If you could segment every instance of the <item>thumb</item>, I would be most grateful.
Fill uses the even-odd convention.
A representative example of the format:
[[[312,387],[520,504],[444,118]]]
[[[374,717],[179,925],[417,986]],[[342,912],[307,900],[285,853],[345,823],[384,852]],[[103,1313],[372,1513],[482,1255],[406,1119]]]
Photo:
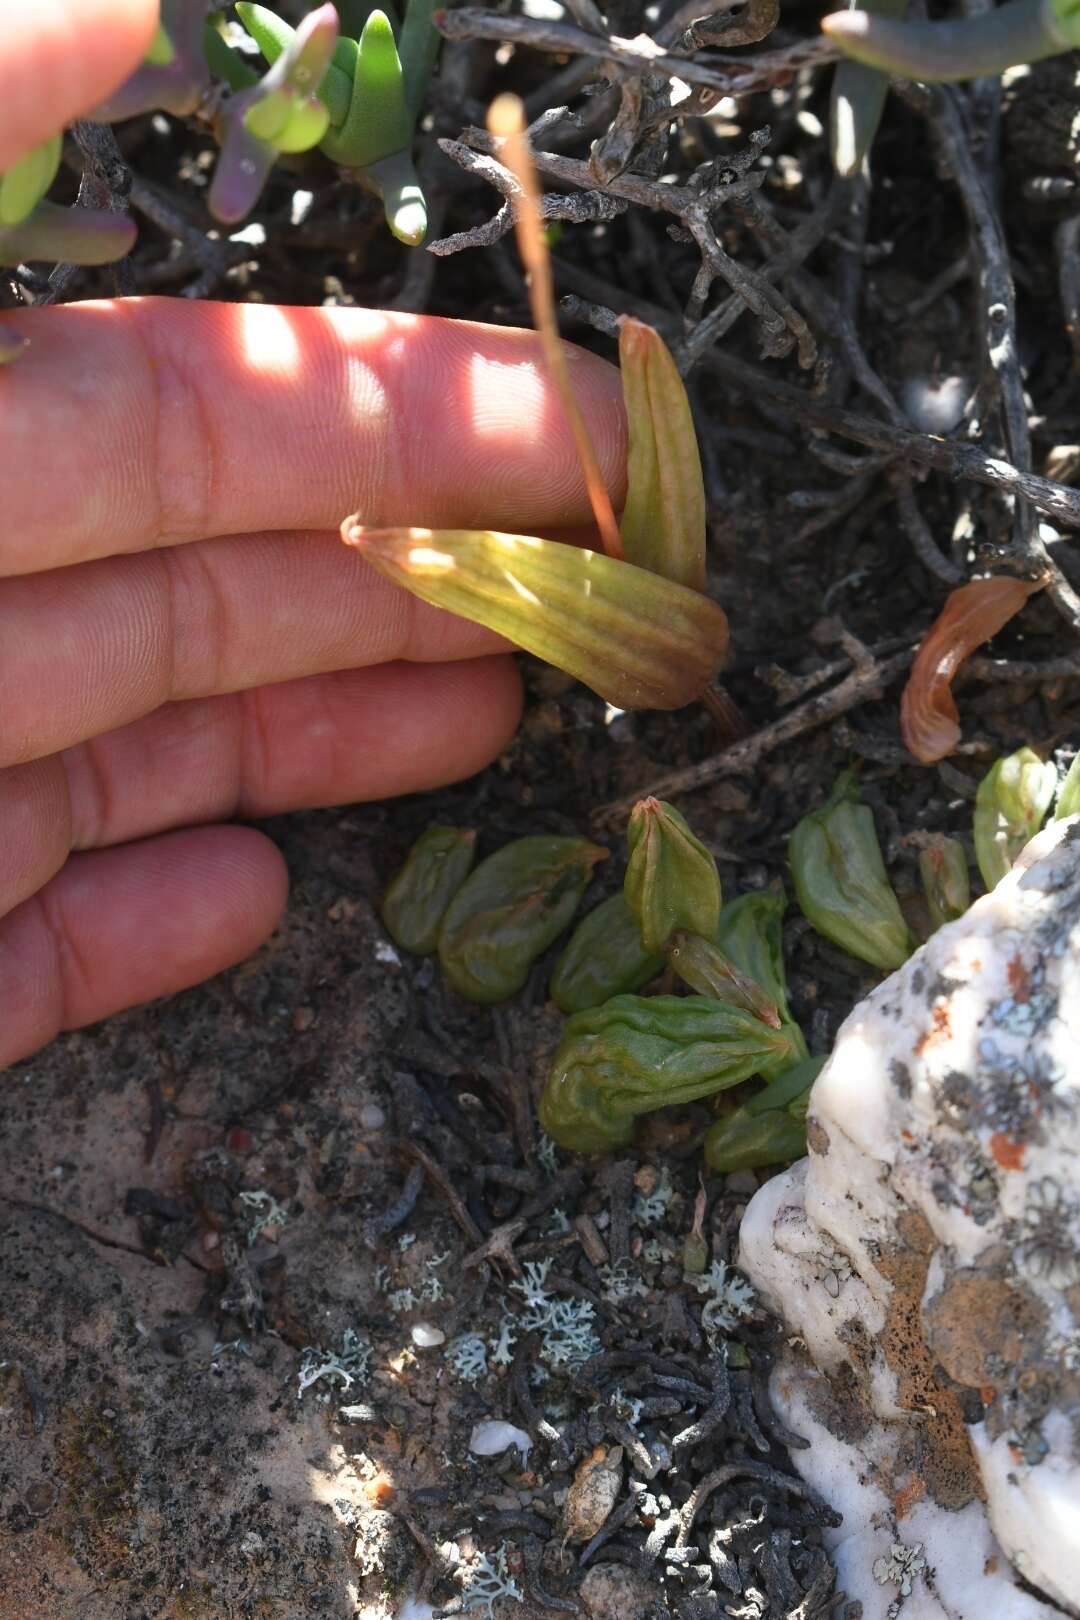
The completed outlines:
[[[159,14],[158,0],[35,0],[29,5],[5,5],[0,44],[0,172],[51,135],[98,104],[138,66],[151,41]]]

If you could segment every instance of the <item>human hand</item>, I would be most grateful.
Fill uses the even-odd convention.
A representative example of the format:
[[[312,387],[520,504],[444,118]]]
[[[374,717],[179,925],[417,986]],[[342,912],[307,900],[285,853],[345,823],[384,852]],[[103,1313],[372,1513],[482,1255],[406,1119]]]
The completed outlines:
[[[588,521],[586,494],[562,414],[537,366],[532,334],[403,315],[137,299],[4,314],[31,342],[22,360],[0,372],[0,827],[0,1066],[34,1050],[60,1031],[197,982],[250,953],[274,927],[286,896],[283,863],[269,840],[253,830],[203,824],[412,792],[475,773],[510,739],[520,710],[518,675],[493,635],[400,593],[338,540],[340,516],[358,506],[376,524],[479,525],[529,531]],[[583,353],[572,366],[613,486],[624,448],[617,374]]]
[[[589,506],[563,415],[541,373],[532,334],[403,315],[135,299],[0,314],[31,346],[0,377],[0,1067],[34,1051],[58,1032],[195,983],[249,954],[273,929],[285,900],[286,874],[274,846],[258,832],[216,822],[422,790],[478,771],[512,735],[521,703],[516,671],[494,636],[397,591],[339,542],[338,525],[357,506],[372,524],[491,526],[526,532],[587,523]],[[92,43],[107,35],[117,48],[111,71],[91,75],[97,56],[71,50],[72,0],[19,9],[22,75],[8,29],[0,65],[0,165],[48,133],[32,122],[36,108],[66,120],[95,103],[140,58],[157,9],[143,0],[93,0]],[[580,353],[572,367],[615,496],[625,450],[617,372]],[[45,53],[41,40],[68,14],[64,53]],[[37,98],[17,97],[35,62]],[[80,38],[91,0],[78,0]]]

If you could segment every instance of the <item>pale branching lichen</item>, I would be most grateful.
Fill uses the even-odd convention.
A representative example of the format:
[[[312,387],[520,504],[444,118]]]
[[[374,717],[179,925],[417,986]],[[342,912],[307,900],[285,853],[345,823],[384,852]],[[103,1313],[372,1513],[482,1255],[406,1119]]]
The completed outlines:
[[[301,1363],[298,1373],[298,1399],[309,1388],[323,1380],[334,1383],[343,1389],[364,1387],[369,1380],[373,1347],[366,1337],[352,1329],[347,1329],[344,1333],[340,1352],[329,1351],[317,1346],[306,1346],[301,1353]],[[330,1398],[327,1392],[323,1399]]]
[[[487,1350],[484,1340],[477,1334],[465,1334],[452,1341],[446,1350],[446,1361],[452,1373],[463,1382],[474,1383],[487,1374]]]
[[[509,1315],[502,1317],[497,1340],[488,1340],[492,1350],[492,1364],[500,1367],[509,1366],[513,1360],[513,1348],[517,1338],[515,1320]]]
[[[702,1325],[710,1341],[719,1335],[732,1332],[739,1321],[752,1315],[756,1301],[755,1291],[743,1278],[723,1261],[714,1261],[707,1272],[692,1280],[697,1292],[710,1295],[702,1310]]]
[[[552,1264],[551,1259],[538,1262],[526,1261],[522,1279],[511,1284],[511,1290],[521,1295],[528,1309],[540,1308],[550,1302],[546,1291],[545,1283]]]
[[[464,1558],[456,1542],[441,1544],[439,1550],[446,1561],[454,1566],[454,1577],[462,1588],[461,1611],[468,1611],[483,1608],[491,1617],[496,1601],[510,1599],[520,1603],[524,1601],[524,1593],[509,1571],[506,1544],[502,1542],[490,1557],[480,1550],[470,1559]]]
[[[593,1328],[594,1306],[587,1300],[553,1298],[545,1286],[553,1262],[549,1259],[541,1262],[525,1262],[524,1277],[510,1286],[523,1298],[527,1310],[517,1323],[527,1333],[537,1331],[542,1337],[540,1357],[552,1367],[577,1367],[600,1351],[601,1346]]]

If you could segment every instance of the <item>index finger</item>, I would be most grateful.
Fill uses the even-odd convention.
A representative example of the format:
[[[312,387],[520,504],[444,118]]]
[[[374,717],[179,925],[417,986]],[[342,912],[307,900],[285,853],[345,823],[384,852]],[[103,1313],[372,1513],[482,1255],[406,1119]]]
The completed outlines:
[[[540,362],[535,334],[512,329],[356,308],[316,309],[147,298],[82,304],[4,315],[32,344],[18,365],[0,371],[0,481],[6,522],[0,536],[0,576],[32,572],[104,556],[242,531],[335,528],[351,510],[375,526],[488,527],[521,532],[589,521],[585,486],[564,414]],[[617,371],[596,357],[568,346],[572,377],[614,499],[622,497],[626,431]]]
[[[0,171],[104,99],[138,66],[150,43],[158,17],[158,0],[34,0],[33,5],[4,5],[3,32],[0,41]]]

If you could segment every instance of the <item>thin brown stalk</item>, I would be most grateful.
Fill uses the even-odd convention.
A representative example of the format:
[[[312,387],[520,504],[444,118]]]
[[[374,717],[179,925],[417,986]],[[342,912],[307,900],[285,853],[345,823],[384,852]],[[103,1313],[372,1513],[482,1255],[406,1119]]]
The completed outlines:
[[[491,104],[487,120],[490,133],[504,140],[499,156],[513,174],[521,193],[514,215],[519,251],[529,277],[530,306],[545,360],[571,428],[604,551],[613,558],[622,559],[624,555],[615,515],[588,429],[574,395],[556,319],[551,262],[541,220],[538,182],[526,136],[523,105],[518,97],[504,93]]]

